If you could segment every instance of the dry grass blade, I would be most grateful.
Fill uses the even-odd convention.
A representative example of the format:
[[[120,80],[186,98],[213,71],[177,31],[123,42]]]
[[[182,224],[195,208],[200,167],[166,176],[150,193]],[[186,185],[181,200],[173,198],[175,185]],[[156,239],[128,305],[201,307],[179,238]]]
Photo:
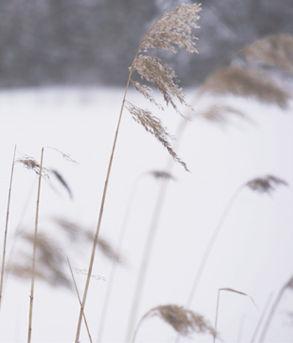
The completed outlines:
[[[67,191],[71,199],[73,198],[72,192],[68,184],[65,180],[63,176],[57,171],[55,170],[51,170],[51,172],[55,175],[58,180],[64,187]]]
[[[250,189],[259,193],[266,193],[270,194],[271,192],[275,191],[276,187],[281,185],[286,186],[288,186],[288,183],[284,180],[272,175],[268,175],[264,177],[259,177],[252,180],[246,183],[246,186],[250,188]]]
[[[257,41],[247,46],[240,50],[236,53],[237,55],[245,58],[249,62],[256,63],[262,66],[283,69],[287,72],[293,73],[293,36],[286,34],[281,34],[279,35],[271,35],[263,39]]]
[[[247,294],[248,293],[241,292],[237,290],[230,288],[221,288],[219,289],[218,290],[217,303],[216,307],[215,324],[215,332],[217,332],[218,313],[219,312],[220,294],[221,291],[226,291],[238,294],[243,296],[247,296],[253,303],[257,310],[259,310],[255,302],[252,297]],[[215,334],[213,337],[213,342],[215,342],[216,338],[217,338]]]
[[[148,317],[153,316],[157,316],[171,326],[176,332],[182,336],[187,336],[193,333],[205,334],[207,333],[213,336],[217,336],[216,332],[210,324],[205,320],[203,316],[196,313],[190,310],[186,309],[182,306],[174,305],[161,305],[150,310],[143,316],[137,327],[133,341],[134,341],[139,327],[143,320]]]
[[[252,297],[247,294],[248,293],[241,292],[231,288],[220,288],[219,291],[225,291],[232,292],[236,293],[240,295],[246,296],[252,301],[254,305],[257,309],[258,310],[259,310],[255,302]]]
[[[220,95],[233,94],[239,96],[253,98],[261,102],[269,104],[274,104],[278,106],[282,109],[286,109],[291,96],[288,92],[284,90],[266,74],[260,71],[246,69],[241,67],[229,66],[231,67],[222,68],[218,70],[209,77],[207,79],[201,87],[198,94],[208,93]]]
[[[169,153],[175,161],[179,163],[184,167],[186,171],[189,171],[186,165],[173,150],[169,141],[169,139],[173,138],[166,130],[166,129],[158,118],[152,115],[150,111],[142,109],[138,107],[127,101],[126,102],[126,106],[129,111],[132,115],[134,120],[143,126],[147,132],[149,132],[154,135],[157,140],[162,143],[163,146],[167,149]]]

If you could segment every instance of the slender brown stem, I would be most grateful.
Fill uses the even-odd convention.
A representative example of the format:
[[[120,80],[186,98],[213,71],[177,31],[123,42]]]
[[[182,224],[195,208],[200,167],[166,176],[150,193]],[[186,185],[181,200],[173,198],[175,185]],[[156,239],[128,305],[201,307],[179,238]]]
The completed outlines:
[[[15,146],[12,164],[10,180],[9,191],[8,196],[7,209],[6,220],[4,237],[3,250],[2,264],[1,273],[0,292],[0,308],[1,310],[2,298],[2,294],[4,278],[5,263],[6,253],[7,238],[8,226],[9,219],[10,207],[11,193],[13,176],[15,160],[16,146]]]
[[[43,162],[44,148],[42,148],[41,153],[41,157],[39,173],[38,192],[37,196],[36,213],[35,226],[34,239],[33,250],[32,271],[31,289],[30,296],[30,305],[29,316],[28,337],[28,343],[31,343],[32,325],[33,302],[34,297],[34,293],[35,271],[35,266],[36,254],[37,242],[38,220],[39,212],[40,194],[41,188],[42,170]]]
[[[114,154],[116,146],[118,134],[119,130],[125,103],[126,96],[134,69],[135,62],[141,47],[144,41],[144,39],[149,33],[153,29],[153,25],[146,34],[142,40],[135,55],[134,59],[131,66],[127,82],[123,99],[116,129],[116,132],[114,138],[112,150],[111,154],[106,178],[100,208],[99,216],[96,231],[94,238],[92,252],[89,267],[83,298],[80,310],[75,341],[75,343],[78,343],[80,334],[82,315],[84,309],[88,291],[94,261],[96,246],[102,218],[106,195],[112,164]]]
[[[111,154],[106,178],[104,188],[100,209],[98,221],[96,231],[94,238],[92,251],[86,283],[80,310],[75,341],[77,343],[78,343],[80,334],[82,315],[84,309],[91,276],[94,260],[96,247],[102,218],[105,201],[107,190],[110,175],[112,164],[114,154],[120,125],[123,111],[127,92],[129,85],[131,76],[131,72],[130,72],[122,103],[122,104],[118,121],[115,135]]]
[[[76,292],[80,305],[81,305],[81,301],[79,293],[76,282],[72,269],[70,262],[67,256],[67,260],[70,270],[74,284]],[[91,336],[87,322],[84,311],[83,314],[83,318],[85,323],[89,338],[90,342],[92,343],[92,339]]]

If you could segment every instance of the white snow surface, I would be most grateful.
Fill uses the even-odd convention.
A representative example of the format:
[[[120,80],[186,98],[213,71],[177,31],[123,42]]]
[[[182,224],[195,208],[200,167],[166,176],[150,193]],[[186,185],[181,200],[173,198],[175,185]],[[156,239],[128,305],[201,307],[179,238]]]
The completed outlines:
[[[293,110],[282,111],[278,108],[238,98],[228,98],[227,102],[247,114],[252,121],[237,120],[222,127],[198,118],[187,124],[177,152],[191,172],[186,172],[179,163],[173,166],[172,173],[176,180],[169,183],[167,194],[159,221],[137,320],[150,309],[159,305],[175,304],[182,305],[186,303],[195,274],[208,243],[231,197],[241,184],[254,178],[271,174],[288,181],[289,187],[280,186],[270,195],[257,193],[245,188],[232,206],[210,255],[191,308],[214,324],[218,289],[231,288],[249,295],[256,303],[258,310],[249,298],[232,292],[221,292],[218,327],[221,338],[226,342],[249,342],[269,297],[273,293],[273,301],[281,288],[293,275]],[[16,159],[28,155],[39,161],[42,147],[45,147],[44,166],[59,171],[73,190],[72,201],[59,183],[42,181],[39,221],[39,232],[49,233],[59,242],[74,268],[87,269],[92,247],[67,245],[52,218],[62,217],[95,231],[109,159],[124,91],[119,88],[54,88],[49,88],[0,92],[0,150],[1,158],[0,181],[0,205],[1,241],[4,233],[11,166],[15,144],[17,146]],[[117,273],[102,342],[124,342],[140,262],[161,182],[148,175],[140,176],[151,170],[164,170],[168,159],[168,153],[154,137],[137,124],[125,109],[123,115],[109,183],[100,234],[116,248],[123,219],[135,184],[136,189],[122,249],[125,265],[120,267]],[[79,312],[79,304],[75,292],[49,286],[37,279],[35,287],[32,342],[74,342]],[[18,163],[14,171],[8,233],[8,256],[13,260],[20,248],[14,234],[17,227],[33,232],[34,226],[38,176]],[[5,284],[0,319],[0,342],[23,342],[27,340],[30,281],[8,275],[5,279]],[[102,276],[99,280],[92,279],[85,310],[93,341],[97,340],[98,324],[112,264],[98,251],[92,274]],[[266,342],[293,342],[293,292],[288,289],[278,307],[266,337]],[[137,336],[137,342],[173,342],[176,336],[174,330],[156,316],[143,322]],[[173,135],[183,119],[169,106],[161,113],[153,109]],[[144,108],[152,108],[140,95],[130,91],[127,99]],[[212,342],[212,336],[194,334],[179,341]],[[81,295],[84,289],[86,275],[75,273]],[[78,164],[69,163],[55,149],[69,154]],[[193,103],[195,110],[216,100],[210,98],[201,103]],[[88,342],[87,333],[83,325],[80,342]],[[189,101],[193,102],[195,90],[189,89],[187,93]]]

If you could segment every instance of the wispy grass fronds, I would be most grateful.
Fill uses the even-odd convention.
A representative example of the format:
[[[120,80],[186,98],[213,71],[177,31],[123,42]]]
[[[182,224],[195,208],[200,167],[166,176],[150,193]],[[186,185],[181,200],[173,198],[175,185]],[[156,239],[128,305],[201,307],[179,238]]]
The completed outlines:
[[[198,13],[201,9],[200,5],[196,4],[189,5],[183,4],[175,8],[165,12],[154,24],[142,40],[139,48],[130,70],[130,78],[135,70],[142,78],[153,84],[162,94],[166,104],[170,103],[175,110],[180,113],[173,98],[178,99],[181,104],[187,105],[184,92],[175,82],[177,77],[173,69],[163,62],[160,58],[146,54],[150,49],[161,50],[168,50],[176,53],[178,48],[182,48],[192,53],[197,52],[195,45],[196,38],[192,33],[192,29],[198,29],[197,21],[199,17]],[[151,88],[134,81],[130,79],[136,89],[152,102],[157,103],[151,95]]]
[[[291,96],[287,91],[283,89],[264,72],[235,66],[229,66],[218,70],[209,77],[207,79],[200,88],[199,94],[208,93],[219,95],[233,94],[237,96],[256,99],[257,101],[268,104],[273,104],[278,106],[282,109],[288,109],[289,103]]]
[[[182,336],[187,336],[193,333],[204,334],[208,333],[213,336],[217,336],[216,332],[214,329],[203,316],[196,313],[190,310],[186,309],[182,306],[174,305],[161,305],[150,310],[143,316],[138,325],[135,331],[133,342],[135,341],[136,335],[141,324],[143,320],[149,317],[153,316],[157,316],[171,326],[176,332]]]
[[[133,119],[144,127],[146,131],[154,135],[157,140],[164,146],[175,161],[179,163],[184,167],[186,171],[189,171],[186,165],[186,163],[181,160],[172,148],[169,140],[172,140],[173,138],[167,131],[167,130],[162,124],[161,120],[153,115],[149,110],[145,110],[138,107],[127,101],[126,102],[126,107],[132,115]]]
[[[252,181],[247,182],[246,186],[252,190],[259,193],[265,193],[270,194],[274,191],[275,191],[277,187],[282,185],[284,186],[288,186],[288,183],[284,180],[272,175],[268,175],[264,177],[260,177],[250,180]]]
[[[220,294],[221,291],[226,291],[238,294],[244,296],[248,297],[252,302],[258,311],[258,307],[257,307],[255,302],[251,296],[246,293],[242,292],[239,291],[231,288],[221,288],[219,289],[218,290],[217,303],[216,307],[215,324],[215,333],[217,330],[218,314],[219,310]],[[213,338],[213,342],[215,343],[216,339],[216,334],[214,334]]]
[[[284,69],[287,72],[293,73],[293,36],[288,34],[281,34],[279,35],[271,35],[263,39],[258,40],[251,44],[236,52],[236,55],[244,57],[248,62],[259,64],[260,66],[267,67],[271,67],[280,69]]]
[[[66,256],[61,246],[54,240],[44,233],[40,233],[39,232],[35,243],[35,238],[32,234],[23,232],[20,236],[22,240],[21,242],[23,246],[27,245],[30,247],[36,245],[36,263],[34,271],[34,277],[39,279],[54,287],[65,287],[71,289],[71,283],[66,274]],[[10,264],[9,271],[16,277],[30,279],[32,276],[32,256],[23,251],[18,254],[17,262]]]
[[[4,235],[3,248],[2,262],[1,271],[0,293],[0,310],[1,308],[2,300],[2,296],[4,280],[5,267],[6,253],[7,239],[8,227],[10,210],[10,206],[11,194],[12,186],[13,176],[15,161],[16,146],[15,146],[12,163],[10,178],[9,188],[7,205],[6,218]]]
[[[50,149],[55,151],[59,153],[60,155],[61,153],[62,158],[66,160],[68,162],[75,164],[79,164],[79,162],[78,162],[72,158],[70,154],[66,153],[63,152],[58,149],[51,147],[45,147],[46,149]]]

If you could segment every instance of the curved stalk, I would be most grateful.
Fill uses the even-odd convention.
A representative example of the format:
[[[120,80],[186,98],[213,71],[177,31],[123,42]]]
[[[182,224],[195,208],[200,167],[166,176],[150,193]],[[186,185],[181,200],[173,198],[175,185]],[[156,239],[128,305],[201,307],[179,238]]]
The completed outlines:
[[[290,288],[293,283],[293,277],[291,277],[289,281],[281,288],[272,306],[265,324],[260,338],[259,342],[263,342],[267,333],[267,332],[272,320],[280,301],[281,301],[282,298],[284,293],[289,286]]]
[[[15,146],[12,164],[10,180],[9,191],[8,196],[7,209],[6,220],[4,237],[3,250],[2,264],[1,273],[0,292],[0,311],[1,309],[2,300],[2,296],[4,277],[5,263],[6,253],[7,237],[10,208],[11,193],[13,176],[15,160],[16,146]]]
[[[36,257],[37,239],[38,222],[39,210],[40,195],[41,187],[42,170],[43,162],[44,148],[42,148],[41,155],[40,167],[39,172],[38,193],[37,197],[36,212],[35,226],[34,239],[33,251],[32,272],[31,288],[30,297],[30,305],[29,316],[28,337],[28,343],[31,343],[32,325],[33,302],[34,296],[34,291],[35,271],[35,261]]]
[[[214,232],[210,240],[203,256],[197,273],[187,301],[186,304],[186,308],[190,307],[197,289],[198,285],[206,264],[210,253],[217,238],[220,232],[224,222],[225,221],[230,210],[232,206],[237,198],[239,194],[245,186],[247,184],[242,184],[235,192],[229,202],[223,214],[222,215],[218,224],[214,231]]]

